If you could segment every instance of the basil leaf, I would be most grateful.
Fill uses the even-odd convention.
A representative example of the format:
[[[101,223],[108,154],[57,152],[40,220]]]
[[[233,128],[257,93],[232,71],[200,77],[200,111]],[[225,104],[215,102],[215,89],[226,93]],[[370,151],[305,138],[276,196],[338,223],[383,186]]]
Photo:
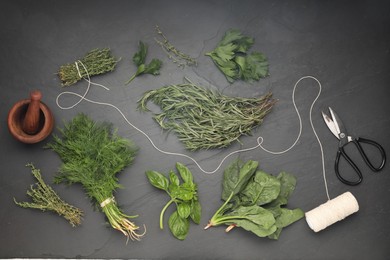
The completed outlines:
[[[189,219],[183,218],[180,217],[178,212],[176,211],[174,212],[173,212],[168,221],[169,227],[172,233],[176,238],[180,240],[184,240],[186,237],[189,230],[190,222],[189,224]]]
[[[167,191],[168,189],[169,184],[169,180],[163,175],[160,173],[156,171],[146,171],[146,174],[149,181],[154,187]]]
[[[177,211],[180,217],[185,218],[189,217],[191,212],[191,206],[189,202],[181,202],[183,203],[178,203],[177,207]]]
[[[172,171],[169,172],[170,181],[173,185],[174,184],[178,186],[180,185],[180,181],[177,175]]]
[[[222,199],[226,201],[230,197],[235,195],[243,189],[255,172],[259,162],[250,160],[245,163],[245,164],[241,166],[241,162],[238,160],[236,160],[228,166],[224,172],[223,185]]]
[[[181,177],[185,183],[193,183],[193,178],[192,174],[187,167],[182,164],[178,162],[176,164],[177,171],[178,170]]]
[[[192,200],[191,203],[191,211],[190,216],[194,223],[199,224],[201,219],[201,205],[198,200]]]

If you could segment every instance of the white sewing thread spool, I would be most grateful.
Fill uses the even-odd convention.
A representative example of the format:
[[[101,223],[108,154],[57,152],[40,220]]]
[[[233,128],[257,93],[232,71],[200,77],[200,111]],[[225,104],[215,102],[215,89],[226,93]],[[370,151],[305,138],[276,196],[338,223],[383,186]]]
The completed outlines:
[[[318,232],[337,222],[358,211],[359,207],[358,203],[355,197],[349,192],[345,192],[337,197],[324,203],[308,212],[305,213],[306,219],[309,226],[313,231]]]

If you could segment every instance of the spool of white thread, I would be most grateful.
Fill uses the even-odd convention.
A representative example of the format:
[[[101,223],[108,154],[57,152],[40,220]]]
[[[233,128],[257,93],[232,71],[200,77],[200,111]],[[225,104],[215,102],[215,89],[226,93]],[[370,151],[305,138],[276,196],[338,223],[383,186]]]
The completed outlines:
[[[305,213],[306,219],[309,226],[313,231],[318,232],[337,222],[358,211],[359,207],[358,203],[355,197],[349,192],[345,192],[337,197],[324,203],[308,212]]]

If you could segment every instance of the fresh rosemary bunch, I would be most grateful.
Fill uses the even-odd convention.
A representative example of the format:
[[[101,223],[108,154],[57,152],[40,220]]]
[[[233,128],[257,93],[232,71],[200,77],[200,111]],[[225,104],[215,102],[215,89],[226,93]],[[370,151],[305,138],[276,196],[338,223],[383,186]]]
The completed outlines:
[[[90,51],[82,58],[78,60],[73,63],[62,65],[59,70],[58,75],[62,83],[62,86],[69,86],[74,84],[83,78],[87,78],[88,74],[90,76],[97,75],[112,71],[114,70],[119,60],[112,56],[111,52],[109,48],[105,48],[99,49],[98,48]]]
[[[81,210],[74,206],[69,204],[60,198],[54,190],[48,185],[44,181],[41,175],[40,170],[35,168],[33,164],[30,163],[25,166],[30,167],[33,175],[38,182],[34,185],[36,186],[32,185],[30,189],[27,193],[32,199],[33,202],[17,202],[14,197],[14,202],[19,206],[25,208],[30,208],[39,209],[43,211],[53,211],[68,220],[70,224],[74,227],[80,224],[83,213]]]
[[[139,240],[144,233],[138,233],[139,227],[127,219],[137,216],[130,216],[123,213],[116,203],[113,194],[116,189],[122,187],[118,182],[116,175],[118,173],[131,164],[135,157],[138,149],[130,140],[122,138],[113,130],[112,125],[106,122],[98,123],[83,114],[78,114],[60,130],[62,138],[55,135],[52,142],[46,145],[59,155],[63,162],[59,170],[59,174],[55,178],[56,183],[66,182],[70,184],[77,183],[81,183],[89,197],[96,202],[98,207],[104,212],[111,226],[115,229],[121,231],[124,235],[133,240]]]
[[[270,111],[275,102],[271,93],[265,95],[258,98],[229,97],[196,85],[190,82],[187,82],[182,84],[165,86],[155,90],[151,90],[145,93],[138,102],[138,108],[144,111],[148,111],[147,104],[149,100],[160,106],[162,112],[154,114],[154,118],[163,129],[173,130],[177,133],[179,138],[185,145],[187,149],[192,150],[218,148],[226,147],[234,141],[239,141],[239,136],[250,134],[252,129],[262,123],[264,118]]]

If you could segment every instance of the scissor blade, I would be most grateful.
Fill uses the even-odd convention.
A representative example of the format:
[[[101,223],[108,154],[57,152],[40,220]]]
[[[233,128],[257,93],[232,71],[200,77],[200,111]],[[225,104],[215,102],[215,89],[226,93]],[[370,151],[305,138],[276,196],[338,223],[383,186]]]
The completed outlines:
[[[338,115],[329,107],[329,110],[331,114],[334,125],[338,134],[338,136],[342,133],[345,135],[343,136],[347,136],[347,131]]]
[[[327,115],[323,112],[322,111],[322,115],[325,122],[329,129],[333,134],[335,137],[339,139],[339,136],[334,123],[332,119]]]

